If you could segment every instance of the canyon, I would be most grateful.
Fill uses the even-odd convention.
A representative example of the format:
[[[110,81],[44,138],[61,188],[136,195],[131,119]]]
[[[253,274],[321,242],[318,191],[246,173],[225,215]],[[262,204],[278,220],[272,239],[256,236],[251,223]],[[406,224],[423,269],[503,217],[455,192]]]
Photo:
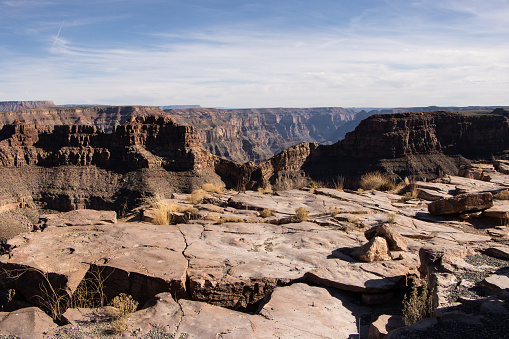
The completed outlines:
[[[509,287],[506,283],[509,252],[509,207],[500,194],[508,189],[509,120],[506,115],[437,111],[373,115],[364,120],[342,140],[329,145],[303,141],[264,161],[239,163],[213,154],[203,147],[198,129],[167,115],[148,115],[133,108],[107,107],[118,115],[109,133],[96,124],[45,125],[14,121],[0,129],[0,219],[3,254],[0,258],[0,280],[6,292],[0,319],[0,333],[28,338],[54,338],[73,333],[84,339],[112,333],[108,306],[88,308],[67,306],[55,313],[48,306],[43,291],[51,287],[58,300],[71,300],[85,283],[98,276],[107,302],[124,292],[140,303],[138,309],[127,318],[121,334],[149,338],[156,334],[182,338],[251,337],[257,338],[288,337],[345,338],[355,336],[379,338],[373,333],[387,330],[384,324],[376,327],[375,320],[401,317],[401,303],[411,287],[410,280],[422,278],[430,286],[437,311],[427,329],[437,331],[452,318],[457,327],[473,319],[477,330],[507,319],[504,304]],[[385,173],[401,187],[392,191],[358,190],[361,175],[376,171]],[[412,328],[400,326],[391,336],[399,338]],[[155,220],[163,205],[167,220],[161,224]],[[460,305],[469,305],[477,311],[466,314]],[[457,208],[445,213],[434,205]],[[344,187],[333,187],[341,177]],[[488,311],[495,304],[499,311]]]

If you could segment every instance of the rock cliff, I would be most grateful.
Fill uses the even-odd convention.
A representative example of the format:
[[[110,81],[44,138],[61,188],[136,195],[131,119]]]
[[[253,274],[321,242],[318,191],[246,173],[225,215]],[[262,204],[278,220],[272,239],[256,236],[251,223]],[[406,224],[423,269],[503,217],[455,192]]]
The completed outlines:
[[[337,128],[355,117],[356,110],[335,107],[323,107],[319,108],[277,108],[255,109],[215,109],[205,108],[181,110],[166,110],[180,124],[187,124],[197,127],[204,147],[214,154],[243,163],[249,161],[262,161],[292,146],[304,141],[326,143]]]
[[[28,109],[37,108],[43,108],[54,107],[56,106],[53,101],[3,101],[5,102],[0,102],[0,112],[7,111],[12,111]]]
[[[54,209],[65,210],[80,208],[106,208],[118,210],[138,204],[142,196],[157,193],[167,195],[172,192],[189,191],[207,182],[237,189],[255,189],[261,187],[284,189],[306,185],[311,180],[332,183],[340,177],[344,177],[346,186],[355,187],[361,174],[377,170],[386,172],[395,177],[435,178],[444,174],[457,174],[459,166],[470,163],[468,159],[490,159],[494,156],[504,159],[509,148],[509,119],[502,115],[484,115],[444,112],[404,113],[390,115],[375,115],[363,121],[354,132],[349,133],[344,140],[332,145],[321,145],[317,143],[300,143],[259,164],[251,162],[240,164],[214,155],[201,147],[198,133],[194,127],[179,125],[172,118],[159,116],[133,117],[122,125],[114,127],[112,133],[105,133],[100,127],[79,125],[67,126],[41,126],[19,123],[4,126],[0,131],[0,172],[5,184],[0,190],[4,204],[28,204],[34,200]]]
[[[221,184],[221,180],[214,168],[217,158],[200,147],[199,137],[193,127],[177,125],[171,118],[156,116],[132,118],[122,125],[115,127],[109,135],[96,126],[73,125],[69,126],[41,126],[19,123],[4,126],[0,131],[0,172],[5,184],[0,190],[3,204],[21,203],[30,204],[34,200],[50,208],[61,210],[70,210],[78,208],[120,209],[135,206],[143,195],[156,193],[167,194],[177,191],[188,191],[206,182]],[[222,163],[227,164],[229,160],[221,159]]]
[[[265,186],[269,184],[276,187],[282,187],[305,181],[305,177],[318,181],[331,182],[340,176],[354,181],[366,172],[378,170],[389,173],[396,177],[414,177],[431,179],[444,174],[456,174],[460,165],[469,163],[467,159],[490,159],[494,156],[506,158],[505,152],[509,147],[509,119],[501,115],[445,112],[432,112],[402,113],[387,115],[374,115],[362,121],[355,131],[348,133],[344,139],[332,145],[321,145],[305,143],[289,148],[259,166],[253,173],[252,182],[247,186]]]

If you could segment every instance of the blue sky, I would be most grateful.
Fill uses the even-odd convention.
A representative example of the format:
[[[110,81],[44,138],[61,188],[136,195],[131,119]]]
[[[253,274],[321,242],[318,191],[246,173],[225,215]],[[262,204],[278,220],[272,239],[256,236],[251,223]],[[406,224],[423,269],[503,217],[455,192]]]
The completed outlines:
[[[17,100],[53,100],[58,104],[166,105],[197,104],[207,107],[312,107],[316,106],[377,107],[448,105],[509,105],[509,3],[505,0],[313,0],[274,0],[270,1],[212,0],[163,1],[105,0],[72,1],[54,0],[0,0],[0,101]]]

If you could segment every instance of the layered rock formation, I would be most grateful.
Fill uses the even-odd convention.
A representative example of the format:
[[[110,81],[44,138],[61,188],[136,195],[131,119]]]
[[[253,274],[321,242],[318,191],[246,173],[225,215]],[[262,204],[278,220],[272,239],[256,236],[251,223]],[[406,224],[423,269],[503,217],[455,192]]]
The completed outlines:
[[[321,108],[278,108],[256,109],[213,109],[207,108],[183,110],[168,110],[167,112],[180,123],[187,124],[197,127],[204,147],[214,154],[240,162],[265,160],[287,148],[304,141],[324,143],[328,141],[337,128],[355,117],[356,111],[352,109],[346,109],[338,107],[323,107]]]
[[[102,129],[107,132],[111,132],[115,126],[122,124],[127,121],[132,117],[151,115],[155,114],[160,115],[166,115],[159,107],[145,106],[102,106],[80,107],[57,107],[51,102],[51,106],[39,106],[42,108],[23,107],[29,104],[21,104],[22,109],[18,108],[7,111],[0,114],[0,126],[13,123],[16,121],[32,124],[52,126],[61,125],[94,125]]]
[[[38,108],[45,108],[54,107],[56,106],[53,101],[2,101],[4,102],[0,102],[0,112],[9,111],[14,111],[27,109]]]
[[[317,181],[331,182],[339,176],[350,178],[358,178],[365,172],[379,170],[400,177],[435,178],[445,174],[456,174],[460,165],[469,163],[467,159],[490,159],[494,156],[504,158],[509,147],[509,121],[506,116],[447,112],[402,113],[389,115],[376,115],[363,120],[354,132],[348,133],[344,139],[332,145],[322,145],[303,143],[293,147],[260,164],[253,176],[253,181],[261,185],[269,185],[281,187],[302,182],[305,176]]]
[[[223,159],[219,160],[200,147],[200,141],[193,127],[177,125],[171,118],[150,116],[133,118],[128,122],[115,128],[111,134],[107,134],[99,127],[78,125],[70,126],[39,126],[18,123],[4,126],[0,132],[0,172],[5,184],[0,188],[3,205],[16,204],[30,204],[33,200],[43,203],[48,207],[60,210],[95,207],[119,210],[134,206],[142,195],[159,192],[163,194],[178,191],[186,191],[205,182],[221,184],[221,180],[213,168],[216,162],[228,166],[229,162]]]

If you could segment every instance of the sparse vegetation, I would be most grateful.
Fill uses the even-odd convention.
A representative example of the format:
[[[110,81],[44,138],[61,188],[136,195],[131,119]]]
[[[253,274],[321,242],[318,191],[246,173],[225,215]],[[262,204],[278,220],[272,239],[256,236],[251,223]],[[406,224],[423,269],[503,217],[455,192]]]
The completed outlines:
[[[302,207],[300,207],[295,210],[295,218],[297,222],[301,222],[306,221],[308,220],[309,212],[309,211]]]
[[[343,191],[344,187],[344,183],[345,179],[343,176],[338,176],[337,178],[333,180],[333,185],[334,189],[341,191]]]
[[[273,193],[273,191],[271,187],[269,186],[271,185],[264,187],[260,187],[258,188],[258,192],[261,194],[268,194]]]
[[[183,213],[186,212],[190,212],[189,216],[197,216],[198,210],[189,206],[182,206],[175,204],[168,204],[160,195],[156,195],[145,199],[145,202],[150,205],[153,210],[154,215],[153,218],[152,223],[156,225],[168,225],[173,223],[174,221],[171,214],[175,212]]]
[[[263,210],[259,212],[261,217],[265,218],[270,217],[275,215],[275,212],[273,210],[267,209],[263,209]]]
[[[330,207],[329,208],[329,213],[331,217],[335,217],[336,215],[340,213],[340,210],[336,207],[333,208],[332,206]]]
[[[64,287],[57,287],[53,286],[49,274],[35,268],[20,268],[18,269],[2,269],[2,273],[10,282],[18,279],[25,275],[30,275],[24,279],[32,281],[39,281],[39,291],[30,297],[32,301],[39,305],[43,311],[56,321],[60,321],[63,313],[69,308],[95,308],[105,306],[106,297],[103,291],[104,285],[104,280],[99,270],[90,270],[85,277],[80,283],[71,296]]]
[[[436,308],[433,301],[433,294],[428,285],[427,280],[423,280],[416,278],[410,279],[411,290],[404,296],[402,309],[404,322],[407,326],[415,323],[422,319],[433,317],[435,313]]]
[[[195,190],[187,197],[187,201],[188,201],[193,204],[199,204],[203,202],[203,198],[207,195],[207,192],[205,190],[201,189],[197,190]]]
[[[119,334],[127,329],[127,320],[130,314],[136,311],[138,306],[138,302],[134,300],[132,296],[121,293],[111,301],[110,305],[116,308],[117,312],[111,322],[111,327],[113,332]]]
[[[509,200],[509,189],[505,189],[507,190],[503,190],[494,195],[494,198],[500,200]]]
[[[222,194],[222,189],[218,186],[208,183],[202,185],[202,190],[206,192],[210,192],[220,194]]]
[[[386,174],[383,174],[379,172],[373,172],[365,174],[361,177],[360,184],[361,188],[365,190],[373,190],[386,191],[393,190],[395,187],[394,181]]]
[[[387,216],[387,223],[391,224],[391,225],[396,223],[396,214],[392,213],[389,213]]]
[[[221,224],[229,222],[236,222],[238,223],[247,221],[245,219],[238,217],[222,217],[218,219],[217,223]]]
[[[307,185],[308,188],[316,189],[320,187],[318,183],[314,181],[310,181]]]

